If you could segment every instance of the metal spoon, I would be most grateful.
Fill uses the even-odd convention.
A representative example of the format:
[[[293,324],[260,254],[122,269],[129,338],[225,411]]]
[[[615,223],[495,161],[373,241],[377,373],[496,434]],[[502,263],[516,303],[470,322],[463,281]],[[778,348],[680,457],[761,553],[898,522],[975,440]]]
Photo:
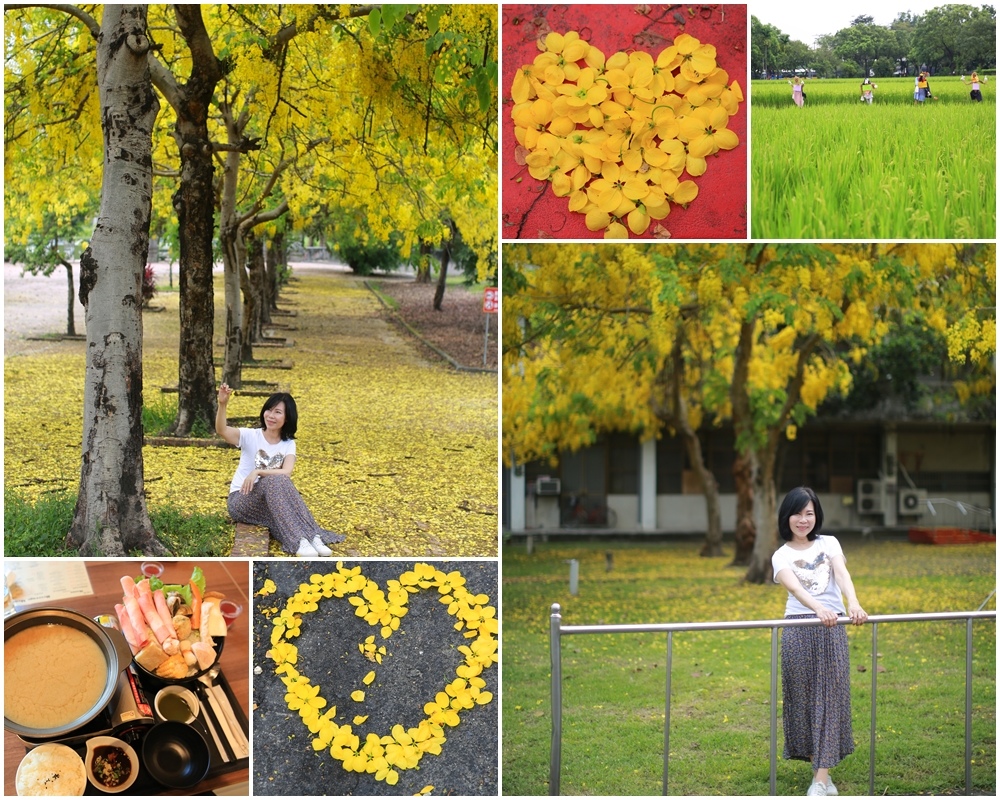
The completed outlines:
[[[240,753],[244,756],[249,756],[249,743],[232,709],[229,699],[221,688],[215,685],[215,680],[221,671],[220,667],[216,666],[197,679],[206,687],[206,696],[215,713],[226,736],[236,753]]]

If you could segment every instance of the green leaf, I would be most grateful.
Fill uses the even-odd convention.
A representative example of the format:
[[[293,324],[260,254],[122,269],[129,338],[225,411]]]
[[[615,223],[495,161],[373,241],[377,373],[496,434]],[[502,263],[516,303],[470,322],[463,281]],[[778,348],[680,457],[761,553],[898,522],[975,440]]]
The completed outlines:
[[[448,8],[444,5],[437,5],[430,7],[427,11],[427,26],[431,34],[435,34],[439,31],[440,19],[443,14]]]
[[[492,99],[491,83],[487,71],[481,68],[477,68],[474,74],[474,82],[478,97],[481,112],[485,112],[489,110]]]
[[[426,41],[425,48],[425,54],[429,57],[439,48],[445,37],[441,32],[437,32]]]
[[[377,37],[381,28],[381,13],[379,8],[375,8],[370,13],[368,19],[370,32],[373,37]]]
[[[387,4],[382,6],[382,21],[385,28],[389,30],[406,12],[405,6],[392,4]]]

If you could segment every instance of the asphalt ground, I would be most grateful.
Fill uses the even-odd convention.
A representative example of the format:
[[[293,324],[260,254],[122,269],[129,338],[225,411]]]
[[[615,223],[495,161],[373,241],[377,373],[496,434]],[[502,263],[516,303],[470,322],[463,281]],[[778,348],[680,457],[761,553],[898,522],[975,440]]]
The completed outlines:
[[[278,586],[275,593],[266,597],[254,596],[253,633],[253,794],[258,795],[358,795],[363,796],[414,795],[430,784],[434,795],[498,795],[498,665],[481,674],[494,698],[490,703],[462,712],[459,726],[445,729],[446,741],[439,756],[425,754],[416,769],[399,771],[399,782],[393,787],[369,774],[349,772],[325,750],[314,752],[311,732],[285,702],[286,687],[274,672],[275,664],[265,654],[270,648],[271,623],[261,609],[283,608],[288,597],[313,574],[334,571],[335,560],[255,560],[253,588],[255,594],[269,577]],[[352,727],[363,740],[369,731],[387,736],[395,723],[414,728],[425,716],[422,707],[456,677],[455,669],[464,659],[455,648],[470,641],[454,629],[455,617],[449,616],[436,587],[411,595],[399,629],[384,641],[378,629],[356,615],[346,597],[322,599],[317,610],[304,616],[301,635],[293,640],[299,655],[297,670],[320,687],[320,695],[337,709],[337,724],[353,723],[354,715],[369,714],[368,721]],[[445,572],[460,570],[470,591],[489,595],[491,605],[498,607],[498,573],[496,561],[427,561]],[[416,561],[343,562],[348,569],[361,564],[363,573],[385,590],[387,581],[412,568]],[[371,635],[388,649],[381,665],[371,663],[360,654],[358,645]],[[358,704],[349,697],[355,689],[365,689],[367,699]],[[374,667],[377,680],[365,688],[362,678]]]

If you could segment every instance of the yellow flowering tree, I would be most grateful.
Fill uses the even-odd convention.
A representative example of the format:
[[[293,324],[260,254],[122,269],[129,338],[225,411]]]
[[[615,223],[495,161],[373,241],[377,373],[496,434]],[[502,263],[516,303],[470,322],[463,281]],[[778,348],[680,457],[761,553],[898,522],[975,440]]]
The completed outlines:
[[[736,560],[748,566],[747,580],[762,582],[769,576],[771,554],[777,545],[775,467],[780,438],[791,437],[828,396],[851,391],[850,362],[860,360],[902,320],[914,321],[947,335],[951,359],[973,360],[985,376],[976,383],[977,391],[992,391],[996,377],[989,367],[995,333],[995,248],[986,245],[800,246],[750,245],[619,247],[516,246],[505,252],[503,433],[506,457],[522,461],[590,444],[599,430],[633,431],[647,437],[678,424],[655,412],[663,407],[664,385],[669,387],[674,409],[687,408],[689,423],[709,416],[715,423],[730,419],[735,430],[738,533]],[[956,393],[972,390],[957,383]]]

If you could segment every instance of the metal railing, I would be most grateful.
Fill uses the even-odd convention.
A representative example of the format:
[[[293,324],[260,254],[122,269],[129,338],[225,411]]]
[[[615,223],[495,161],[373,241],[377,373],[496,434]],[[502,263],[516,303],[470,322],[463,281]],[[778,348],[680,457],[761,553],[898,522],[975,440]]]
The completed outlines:
[[[663,795],[667,794],[669,766],[671,688],[673,637],[674,632],[761,629],[771,628],[770,719],[770,795],[776,795],[777,745],[778,630],[783,627],[820,625],[819,619],[787,619],[746,621],[563,626],[560,604],[552,604],[550,618],[551,690],[552,702],[552,733],[550,759],[549,794],[558,795],[560,791],[562,721],[562,686],[561,637],[570,635],[632,633],[667,633],[663,779]],[[972,733],[971,721],[972,699],[972,622],[977,619],[996,619],[996,611],[979,611],[926,613],[869,616],[867,622],[872,627],[871,706],[871,727],[869,761],[869,794],[874,796],[875,772],[878,625],[882,623],[966,620],[965,743],[965,772],[966,794],[971,793]],[[837,624],[851,624],[850,617],[840,617]]]

